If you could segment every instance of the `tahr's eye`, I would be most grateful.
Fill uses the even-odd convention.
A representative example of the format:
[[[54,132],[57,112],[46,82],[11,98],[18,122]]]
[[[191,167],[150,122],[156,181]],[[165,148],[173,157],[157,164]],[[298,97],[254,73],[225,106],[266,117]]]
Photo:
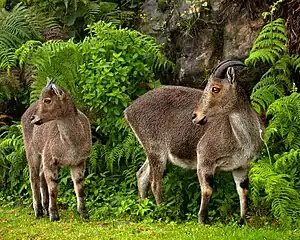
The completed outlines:
[[[220,92],[220,88],[216,87],[213,87],[212,90],[213,93],[219,93]]]
[[[43,100],[44,103],[49,104],[51,103],[51,99],[49,98],[47,98]]]

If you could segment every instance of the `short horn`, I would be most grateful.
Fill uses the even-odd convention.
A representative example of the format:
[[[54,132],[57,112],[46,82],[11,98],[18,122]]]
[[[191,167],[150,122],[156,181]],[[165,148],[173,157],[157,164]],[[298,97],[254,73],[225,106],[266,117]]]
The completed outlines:
[[[53,83],[53,80],[48,77],[47,78],[47,83],[45,88],[51,88]]]
[[[226,71],[228,67],[239,66],[245,66],[243,62],[234,60],[224,60],[215,67],[212,73],[213,77],[220,78],[225,78]]]

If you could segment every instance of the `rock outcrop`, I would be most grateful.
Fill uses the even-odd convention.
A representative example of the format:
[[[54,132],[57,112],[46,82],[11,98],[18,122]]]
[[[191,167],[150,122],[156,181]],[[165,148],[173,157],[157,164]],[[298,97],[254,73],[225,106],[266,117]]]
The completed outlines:
[[[261,15],[262,10],[258,10],[258,14],[250,14],[249,6],[242,3],[248,1],[210,0],[200,0],[187,2],[184,0],[146,0],[142,8],[141,18],[142,20],[138,29],[144,33],[149,34],[157,38],[159,42],[165,45],[166,54],[176,65],[174,76],[164,78],[163,82],[169,84],[176,84],[200,88],[205,85],[205,82],[212,68],[220,61],[226,59],[245,59],[248,55],[254,41],[264,23],[263,19]]]

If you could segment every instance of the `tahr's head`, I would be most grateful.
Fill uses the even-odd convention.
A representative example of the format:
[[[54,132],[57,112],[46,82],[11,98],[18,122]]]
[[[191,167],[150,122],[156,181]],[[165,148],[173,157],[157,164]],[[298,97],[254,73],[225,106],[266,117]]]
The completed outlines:
[[[234,66],[244,66],[243,62],[237,61],[227,60],[220,63],[214,70],[208,81],[208,82],[198,103],[192,117],[193,123],[202,125],[215,118],[213,117],[227,114],[233,110],[238,102],[240,91],[236,80]]]
[[[66,91],[61,88],[57,87],[49,78],[47,84],[42,91],[40,97],[37,102],[37,108],[35,114],[31,118],[31,123],[36,125],[40,125],[49,121],[57,119],[66,117],[76,113],[77,111],[73,103],[70,95]]]

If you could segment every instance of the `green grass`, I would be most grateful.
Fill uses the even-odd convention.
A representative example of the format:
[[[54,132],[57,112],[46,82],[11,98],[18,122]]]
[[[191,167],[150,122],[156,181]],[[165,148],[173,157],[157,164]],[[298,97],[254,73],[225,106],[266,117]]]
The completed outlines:
[[[91,220],[87,222],[82,221],[78,218],[77,214],[70,210],[59,210],[61,218],[61,222],[50,222],[48,218],[36,219],[29,208],[19,207],[12,207],[0,206],[0,239],[93,239],[189,239],[215,239],[251,239],[255,240],[264,239],[300,239],[300,230],[287,230],[271,228],[263,228],[257,229],[246,226],[241,227],[235,226],[224,226],[220,225],[216,226],[203,225],[199,225],[194,222],[189,222],[177,224],[175,223],[153,223],[145,222],[135,223],[128,221],[107,221]]]

